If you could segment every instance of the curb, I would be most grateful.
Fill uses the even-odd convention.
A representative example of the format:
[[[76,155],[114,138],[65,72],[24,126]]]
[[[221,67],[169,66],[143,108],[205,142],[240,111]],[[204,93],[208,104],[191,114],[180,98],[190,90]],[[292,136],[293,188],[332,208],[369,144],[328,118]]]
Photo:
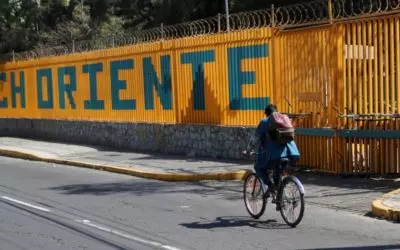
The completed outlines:
[[[174,173],[162,173],[148,172],[141,170],[137,168],[127,168],[108,165],[97,164],[89,163],[78,161],[66,160],[50,158],[45,158],[37,156],[33,154],[25,153],[17,151],[8,150],[4,150],[0,149],[0,155],[3,156],[22,159],[27,160],[44,162],[78,167],[110,172],[133,176],[142,178],[166,181],[182,182],[187,181],[215,180],[244,180],[247,175],[252,171],[248,170],[243,170],[232,172],[202,173],[200,174]]]
[[[391,208],[392,207],[385,206],[382,202],[391,196],[391,195],[398,194],[400,195],[400,189],[397,189],[380,197],[372,202],[372,212],[376,217],[383,218],[387,220],[395,221],[396,222],[400,222],[400,210]]]

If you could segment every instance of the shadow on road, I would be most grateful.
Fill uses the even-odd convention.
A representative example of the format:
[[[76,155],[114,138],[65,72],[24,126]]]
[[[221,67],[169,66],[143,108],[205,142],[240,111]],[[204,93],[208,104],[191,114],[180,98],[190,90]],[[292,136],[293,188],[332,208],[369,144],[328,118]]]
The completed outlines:
[[[167,182],[139,179],[135,179],[123,181],[96,183],[81,183],[70,185],[60,185],[47,188],[56,191],[66,195],[92,195],[99,196],[112,195],[122,193],[127,193],[136,196],[144,196],[158,194],[192,194],[204,196],[214,196],[212,198],[233,201],[243,200],[242,190],[243,181],[211,181],[189,182]],[[335,176],[328,176],[323,174],[305,173],[296,173],[296,176],[301,180],[305,187],[306,191],[306,203],[314,205],[364,214],[370,211],[371,201],[377,197],[398,187],[399,183],[394,180],[377,180],[358,178],[354,178],[346,179]]]
[[[105,195],[128,192],[137,195],[144,195],[156,192],[174,193],[174,192],[202,194],[221,194],[221,191],[226,191],[240,193],[235,199],[241,199],[242,185],[242,181],[236,181],[206,182],[208,181],[186,183],[188,182],[177,182],[173,183],[169,182],[154,181],[141,179],[136,179],[131,181],[127,181],[103,183],[84,184],[64,185],[49,188],[53,190],[63,191],[67,195],[85,194],[100,195]],[[367,194],[377,192],[387,192],[393,190],[392,184],[382,183],[373,185],[366,180],[353,180],[345,182],[338,177],[334,177],[329,181],[325,178],[321,178],[317,176],[309,174],[307,175],[297,175],[306,187],[309,185],[322,188],[326,187],[326,191],[333,191],[322,195],[326,197],[349,196],[354,195]],[[314,198],[314,195],[308,195],[307,198]],[[338,187],[341,191],[337,190]],[[319,191],[325,191],[320,189]],[[321,197],[319,195],[315,197]]]
[[[209,222],[201,222],[183,223],[179,225],[191,229],[203,229],[205,230],[218,228],[237,227],[251,227],[261,229],[290,229],[292,228],[283,223],[279,223],[275,220],[266,220],[266,221],[250,219],[247,217],[216,217],[215,221]]]
[[[399,186],[400,179],[391,178],[391,179],[365,178],[354,176],[356,177],[346,177],[346,178],[329,174],[321,173],[296,172],[295,175],[306,185],[312,185],[329,188],[350,189],[363,190],[362,194],[369,191],[388,192],[394,189]]]
[[[193,182],[170,182],[154,181],[142,179],[136,179],[129,181],[84,184],[62,185],[48,188],[52,190],[60,191],[64,194],[69,195],[87,195],[87,194],[99,196],[106,195],[111,195],[121,193],[128,193],[139,196],[150,195],[156,193],[187,193],[203,195],[216,195],[228,200],[238,200],[242,199],[242,181],[229,181],[211,182],[207,181]],[[354,179],[345,181],[337,177],[332,177],[328,178],[313,174],[299,174],[298,176],[305,186],[308,192],[306,197],[309,201],[316,200],[320,200],[323,196],[325,199],[343,197],[342,199],[350,200],[360,195],[376,197],[380,194],[393,190],[392,183],[383,182],[375,183],[368,183],[368,180],[360,180]]]
[[[218,187],[210,186],[198,182],[194,183],[178,182],[180,183],[164,182],[157,182],[139,179],[136,179],[132,181],[127,181],[103,183],[83,184],[64,185],[48,188],[51,190],[61,191],[64,195],[97,195],[95,196],[111,195],[121,193],[129,193],[138,196],[142,196],[154,194],[170,193],[184,193],[204,195],[224,195],[224,198],[228,198],[233,195],[236,198],[242,199],[241,193],[238,192],[232,193],[236,186],[241,187],[241,183],[232,182],[228,183],[222,182],[219,185],[225,184],[223,187]]]
[[[344,247],[326,248],[322,248],[304,249],[305,250],[331,250],[335,249],[346,250],[379,250],[377,249],[382,250],[387,249],[385,250],[394,249],[400,249],[400,244],[397,244],[393,245],[381,245],[369,246],[351,247]]]

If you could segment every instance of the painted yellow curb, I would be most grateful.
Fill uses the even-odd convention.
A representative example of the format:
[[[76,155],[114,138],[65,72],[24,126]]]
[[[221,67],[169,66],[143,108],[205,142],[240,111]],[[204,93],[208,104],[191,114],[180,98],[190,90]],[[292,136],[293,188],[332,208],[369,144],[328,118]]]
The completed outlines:
[[[373,215],[378,216],[376,217],[382,218],[393,221],[400,221],[400,210],[391,208],[392,207],[384,206],[383,201],[391,196],[391,195],[398,194],[400,195],[400,189],[397,189],[380,197],[372,202],[372,211]]]
[[[252,171],[248,170],[243,170],[232,172],[203,173],[199,174],[175,173],[165,173],[149,172],[138,169],[133,167],[127,168],[108,165],[90,163],[78,161],[66,160],[50,158],[43,158],[32,154],[9,150],[4,150],[0,149],[0,155],[10,157],[23,159],[37,161],[73,166],[77,167],[93,169],[111,172],[139,177],[143,178],[159,180],[166,181],[189,181],[212,180],[244,180],[247,175]]]

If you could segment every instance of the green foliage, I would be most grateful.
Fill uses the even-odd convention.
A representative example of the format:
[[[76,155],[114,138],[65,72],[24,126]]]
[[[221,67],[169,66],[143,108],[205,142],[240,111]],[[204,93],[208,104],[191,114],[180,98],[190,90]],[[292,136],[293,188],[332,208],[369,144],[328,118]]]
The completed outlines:
[[[123,35],[138,30],[158,26],[162,23],[168,25],[217,15],[217,13],[224,13],[225,9],[224,0],[0,0],[0,54],[8,53],[12,51],[18,52],[37,48],[61,45],[83,40],[94,41],[106,37]],[[231,12],[236,12],[269,7],[272,1],[248,0],[244,1],[234,0],[229,0]]]

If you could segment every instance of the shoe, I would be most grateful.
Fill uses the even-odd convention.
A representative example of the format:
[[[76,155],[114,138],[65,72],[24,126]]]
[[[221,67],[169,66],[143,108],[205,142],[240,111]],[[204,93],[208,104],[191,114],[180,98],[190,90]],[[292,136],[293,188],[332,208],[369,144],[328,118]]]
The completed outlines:
[[[264,193],[264,197],[262,198],[267,199],[271,197],[272,197],[271,203],[275,204],[276,203],[276,199],[274,193],[273,193],[269,191],[268,191]]]

